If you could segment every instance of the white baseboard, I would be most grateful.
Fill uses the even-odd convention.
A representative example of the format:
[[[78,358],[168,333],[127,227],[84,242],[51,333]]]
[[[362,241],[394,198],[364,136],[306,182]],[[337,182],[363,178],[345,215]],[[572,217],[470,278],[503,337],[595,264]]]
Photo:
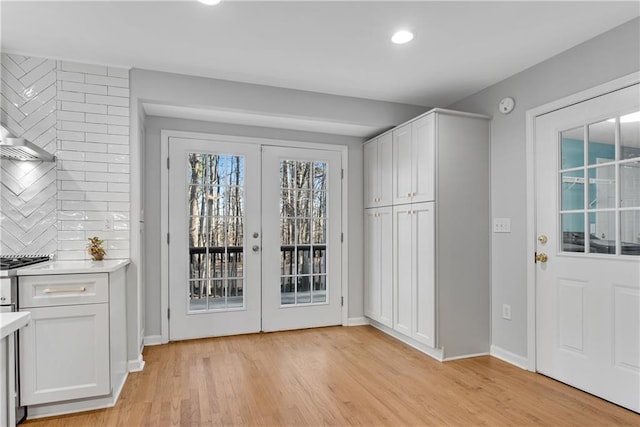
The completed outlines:
[[[490,355],[490,353],[488,352],[482,352],[484,353],[468,354],[467,354],[459,356],[450,357],[446,357],[443,361],[452,361],[470,358],[484,356]]]
[[[441,362],[443,361],[443,353],[442,349],[437,348],[437,349],[432,348],[425,345],[392,329],[373,320],[369,320],[369,324],[373,327],[380,330],[384,333],[392,337]]]
[[[143,370],[145,365],[142,354],[140,354],[136,360],[129,360],[128,363],[128,371],[131,372],[138,372]]]
[[[354,317],[352,318],[348,318],[347,320],[347,324],[344,326],[358,326],[369,325],[370,323],[368,318],[364,317]]]
[[[494,345],[491,344],[490,351],[491,356],[495,357],[520,368],[527,370],[528,364],[528,358],[518,355]]]
[[[152,346],[159,345],[163,344],[162,337],[161,335],[152,335],[148,336],[145,336],[143,340],[144,344],[144,346]]]

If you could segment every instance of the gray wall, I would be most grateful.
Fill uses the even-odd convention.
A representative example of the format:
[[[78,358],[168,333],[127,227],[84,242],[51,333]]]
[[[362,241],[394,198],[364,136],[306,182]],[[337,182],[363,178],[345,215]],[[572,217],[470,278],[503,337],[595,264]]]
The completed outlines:
[[[511,218],[511,234],[492,234],[492,345],[527,358],[526,279],[526,226],[525,112],[530,109],[640,70],[640,18],[631,21],[454,104],[449,108],[492,115],[491,138],[492,218]],[[516,107],[510,115],[502,115],[497,110],[499,100],[509,95],[516,100]],[[512,320],[504,320],[501,316],[501,307],[506,303],[512,306]]]
[[[140,257],[145,266],[145,336],[156,336],[161,334],[160,292],[160,271],[157,267],[162,241],[160,234],[160,175],[162,162],[160,158],[160,133],[162,129],[224,134],[237,136],[258,137],[340,145],[348,147],[348,197],[348,222],[344,228],[349,241],[348,290],[348,318],[357,318],[363,316],[363,235],[362,222],[363,200],[362,138],[270,128],[157,117],[145,117],[143,121],[146,134],[143,141],[138,141],[141,152],[140,159],[144,185],[142,202],[144,214],[144,252]],[[292,117],[301,117],[371,126],[386,129],[422,113],[429,108],[254,85],[142,70],[131,70],[131,93],[133,105],[145,101],[184,106],[223,108]],[[132,115],[142,116],[141,112],[134,107]],[[138,117],[132,117],[133,123]]]

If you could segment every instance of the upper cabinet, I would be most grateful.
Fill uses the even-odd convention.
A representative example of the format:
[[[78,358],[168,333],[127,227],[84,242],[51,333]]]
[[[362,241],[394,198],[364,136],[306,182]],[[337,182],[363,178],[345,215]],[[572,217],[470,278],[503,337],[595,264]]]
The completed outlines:
[[[393,153],[393,138],[391,133],[388,133],[368,142],[364,146],[364,203],[366,208],[386,206],[390,206],[393,200],[392,193],[393,165],[392,161]]]
[[[435,141],[436,137],[435,114],[434,112],[393,130],[393,204],[400,204],[433,201],[435,197]]]

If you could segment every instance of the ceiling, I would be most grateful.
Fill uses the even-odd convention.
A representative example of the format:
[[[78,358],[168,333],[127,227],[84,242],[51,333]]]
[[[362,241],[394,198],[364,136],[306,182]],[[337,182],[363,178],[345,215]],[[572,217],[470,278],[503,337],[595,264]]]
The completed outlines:
[[[2,0],[1,9],[1,47],[4,52],[148,69],[341,95],[427,106],[447,106],[529,67],[640,15],[640,3],[636,1],[568,2],[514,2],[324,1],[257,1],[225,0],[217,6],[206,6],[194,1],[86,1],[46,2]],[[416,37],[411,43],[399,46],[389,42],[393,32],[401,28],[413,31]]]

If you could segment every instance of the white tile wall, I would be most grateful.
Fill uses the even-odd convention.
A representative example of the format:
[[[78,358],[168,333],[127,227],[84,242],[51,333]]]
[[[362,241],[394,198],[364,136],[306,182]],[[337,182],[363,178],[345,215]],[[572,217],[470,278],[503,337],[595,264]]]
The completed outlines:
[[[24,162],[0,159],[0,254],[55,253],[57,245],[56,210],[56,169],[54,163],[34,162]],[[0,80],[0,120],[18,136],[23,136],[51,153],[56,151],[56,61],[44,59],[2,54],[0,58],[1,67]]]
[[[129,153],[129,87],[128,70],[124,69],[62,61],[58,61],[57,97],[58,157],[58,259],[88,259],[85,248],[88,237],[97,236],[104,240],[108,258],[129,258],[130,202]]]
[[[86,251],[87,239],[93,235],[104,239],[108,258],[129,258],[130,202],[129,149],[129,73],[127,69],[1,54],[0,60],[2,64],[0,104],[2,119],[14,132],[24,136],[48,151],[56,153],[57,163],[1,161],[0,166],[1,177],[0,194],[0,254],[33,253],[56,253],[59,259],[89,259]]]

